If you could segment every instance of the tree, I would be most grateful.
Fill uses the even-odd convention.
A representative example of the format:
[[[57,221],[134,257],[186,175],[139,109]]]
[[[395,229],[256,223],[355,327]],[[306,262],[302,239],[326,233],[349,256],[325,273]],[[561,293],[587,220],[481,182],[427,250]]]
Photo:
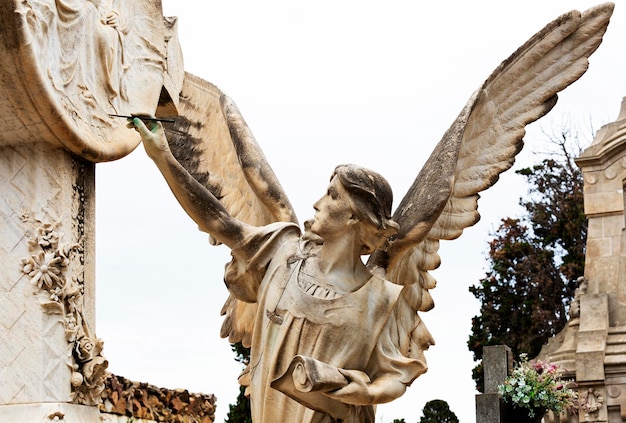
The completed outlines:
[[[240,385],[240,391],[235,404],[229,404],[229,411],[226,418],[225,423],[252,423],[250,400],[245,394],[245,387]],[[241,363],[245,366],[248,365],[250,358],[250,349],[245,347],[240,342],[235,344],[231,344],[232,349],[235,354],[235,360]]]
[[[427,402],[424,407],[422,413],[423,415],[420,419],[419,423],[460,423],[455,413],[451,411],[447,402],[439,399],[435,399]]]
[[[553,154],[534,166],[515,172],[525,177],[530,187],[528,196],[519,200],[526,213],[520,218],[504,218],[489,244],[488,271],[478,284],[470,287],[470,291],[481,303],[480,314],[472,318],[472,332],[467,343],[476,361],[482,360],[483,346],[503,344],[510,346],[515,356],[525,352],[531,357],[536,356],[549,337],[556,335],[567,322],[567,306],[573,297],[578,277],[583,276],[587,222],[583,208],[583,182],[581,170],[574,163],[572,141],[568,133],[564,131],[559,138],[551,137],[558,148],[558,154]],[[478,390],[482,391],[483,384],[482,367],[480,362],[472,371]]]

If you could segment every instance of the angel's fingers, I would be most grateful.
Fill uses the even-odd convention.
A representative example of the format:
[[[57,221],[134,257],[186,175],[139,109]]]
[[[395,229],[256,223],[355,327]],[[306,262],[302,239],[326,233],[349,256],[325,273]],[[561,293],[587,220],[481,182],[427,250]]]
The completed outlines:
[[[132,123],[134,126],[138,131],[142,137],[142,138],[149,137],[151,134],[151,130],[147,128],[146,124],[139,118],[135,116],[132,120]]]
[[[148,129],[148,130],[154,134],[158,132],[162,127],[162,125],[159,121],[152,119],[147,119],[144,121],[143,119],[142,121],[144,124]]]
[[[138,131],[138,129],[134,122],[134,119],[130,118],[126,120],[128,121],[127,122],[126,127],[130,129],[134,129]]]
[[[370,383],[371,381],[368,375],[362,371],[358,370],[352,370],[348,369],[338,368],[338,371],[350,382],[357,382],[365,384]]]

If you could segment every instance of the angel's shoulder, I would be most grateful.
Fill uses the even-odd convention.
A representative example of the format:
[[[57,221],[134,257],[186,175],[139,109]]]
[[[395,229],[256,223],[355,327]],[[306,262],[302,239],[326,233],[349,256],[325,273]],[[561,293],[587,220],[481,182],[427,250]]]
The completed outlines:
[[[395,302],[399,297],[402,291],[403,286],[394,283],[384,278],[374,274],[373,273],[371,277],[366,285],[370,291],[371,294],[375,295],[379,298],[384,298],[391,302]]]
[[[249,246],[254,245],[259,246],[268,243],[277,243],[281,244],[290,240],[296,240],[300,238],[301,231],[297,224],[289,222],[276,222],[261,226],[245,225],[243,231],[243,238],[240,244]]]

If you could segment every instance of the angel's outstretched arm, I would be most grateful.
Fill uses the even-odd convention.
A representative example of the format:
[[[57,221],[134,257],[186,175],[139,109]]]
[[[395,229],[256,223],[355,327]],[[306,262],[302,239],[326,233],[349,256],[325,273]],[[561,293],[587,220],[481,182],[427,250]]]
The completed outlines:
[[[153,120],[144,121],[136,117],[128,124],[137,130],[141,136],[144,147],[148,155],[155,163],[178,201],[186,212],[198,225],[201,230],[208,233],[232,249],[238,246],[244,235],[246,224],[231,216],[217,198],[191,175],[176,159],[172,154],[161,123]]]

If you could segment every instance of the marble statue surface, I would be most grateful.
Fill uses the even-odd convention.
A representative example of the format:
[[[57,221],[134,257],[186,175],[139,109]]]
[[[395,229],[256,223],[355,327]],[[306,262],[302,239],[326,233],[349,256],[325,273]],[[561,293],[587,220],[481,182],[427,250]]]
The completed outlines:
[[[147,153],[157,165],[183,209],[215,241],[232,249],[232,261],[227,265],[224,279],[230,295],[221,313],[225,316],[221,336],[251,347],[250,363],[239,381],[249,389],[254,422],[299,421],[374,422],[375,405],[397,399],[427,367],[424,353],[435,341],[418,315],[434,307],[429,291],[437,284],[429,272],[439,266],[439,240],[455,238],[479,219],[477,203],[479,193],[493,185],[501,173],[510,168],[523,145],[525,126],[548,113],[557,101],[557,93],[578,79],[588,68],[588,57],[599,47],[614,7],[606,3],[582,13],[574,11],[561,16],[532,37],[497,68],[469,100],[437,146],[393,214],[391,187],[380,174],[356,165],[339,165],[332,174],[327,190],[314,205],[315,215],[300,227],[285,194],[234,102],[215,87],[188,74],[181,89],[180,117],[172,124],[134,118],[128,124],[140,134]]]

